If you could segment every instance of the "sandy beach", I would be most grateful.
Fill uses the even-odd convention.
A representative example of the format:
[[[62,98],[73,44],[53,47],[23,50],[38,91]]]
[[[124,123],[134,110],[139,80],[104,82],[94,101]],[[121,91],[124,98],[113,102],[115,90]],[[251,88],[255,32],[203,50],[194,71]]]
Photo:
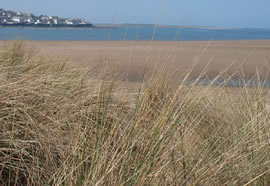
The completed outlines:
[[[236,73],[236,76],[242,76],[242,72],[247,76],[254,76],[258,70],[261,77],[270,77],[268,74],[270,62],[270,41],[265,40],[263,41],[180,41],[176,42],[148,41],[65,41],[25,41],[26,47],[38,51],[43,55],[48,55],[68,57],[72,61],[79,64],[82,63],[96,66],[104,62],[109,65],[115,66],[115,64],[119,64],[119,68],[120,72],[126,72],[129,67],[131,68],[129,80],[136,80],[142,72],[146,62],[148,62],[147,70],[150,71],[154,68],[164,66],[170,69],[177,74],[185,72],[195,64],[192,74],[195,78],[201,71],[207,67],[207,76],[214,77],[226,68],[229,68],[228,74]],[[9,42],[10,41],[0,41],[0,49]]]

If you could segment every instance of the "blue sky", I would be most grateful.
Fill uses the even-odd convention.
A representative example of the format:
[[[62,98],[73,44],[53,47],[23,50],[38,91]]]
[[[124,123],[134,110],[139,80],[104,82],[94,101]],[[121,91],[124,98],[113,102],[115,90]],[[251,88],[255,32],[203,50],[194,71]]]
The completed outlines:
[[[68,17],[83,18],[93,23],[111,23],[115,11],[116,12],[115,23],[137,23],[141,24],[146,23],[156,23],[159,16],[160,18],[160,24],[175,25],[197,25],[206,26],[229,27],[241,27],[264,28],[270,28],[270,0],[72,0],[2,0],[0,7],[5,9],[14,10],[20,10],[38,15],[42,14],[49,15],[56,15],[62,17]]]

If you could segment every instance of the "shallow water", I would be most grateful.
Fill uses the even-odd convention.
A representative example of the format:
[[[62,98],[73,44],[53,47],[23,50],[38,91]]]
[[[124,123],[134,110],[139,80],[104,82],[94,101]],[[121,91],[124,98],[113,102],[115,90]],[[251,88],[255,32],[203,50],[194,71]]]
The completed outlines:
[[[270,79],[262,81],[254,79],[226,79],[217,79],[215,80],[204,78],[196,80],[189,80],[185,83],[187,84],[206,85],[220,86],[227,87],[243,87],[256,88],[260,87],[265,88],[270,88]]]
[[[140,27],[137,34],[137,27],[133,26],[123,27],[111,29],[56,29],[22,28],[0,28],[0,40],[14,40],[18,39],[29,40],[109,40],[137,40],[151,40],[154,31],[154,27],[150,26],[144,26]],[[176,40],[266,40],[270,39],[270,29],[210,29],[188,28],[182,28]],[[174,40],[179,28],[158,28],[155,35],[154,40],[169,41]]]

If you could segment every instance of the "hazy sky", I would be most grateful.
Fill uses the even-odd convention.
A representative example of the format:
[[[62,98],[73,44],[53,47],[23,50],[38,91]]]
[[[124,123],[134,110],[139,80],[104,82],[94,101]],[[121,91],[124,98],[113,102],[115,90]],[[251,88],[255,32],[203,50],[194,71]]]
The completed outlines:
[[[115,11],[116,12],[115,23],[156,23],[158,17],[161,17],[160,24],[177,25],[195,25],[208,26],[231,27],[243,27],[266,28],[270,28],[270,0],[71,0],[2,0],[0,7],[5,9],[14,10],[20,10],[38,15],[42,14],[54,16],[67,17],[83,18],[93,23],[111,23]]]

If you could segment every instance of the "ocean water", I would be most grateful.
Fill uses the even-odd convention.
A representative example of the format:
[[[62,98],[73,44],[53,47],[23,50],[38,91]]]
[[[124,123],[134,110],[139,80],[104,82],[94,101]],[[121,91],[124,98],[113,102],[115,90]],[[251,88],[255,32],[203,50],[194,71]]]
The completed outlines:
[[[58,29],[50,28],[46,29],[32,28],[6,28],[0,27],[0,40],[19,40],[17,39],[26,40],[109,40],[151,40],[154,32],[154,27],[150,26],[141,26],[138,31],[137,26],[129,26],[127,27],[122,27],[110,29]],[[270,39],[270,29],[210,29],[188,28],[182,28],[176,40],[265,40]],[[154,37],[154,40],[169,41],[174,40],[179,29],[177,28],[172,28],[164,27],[162,28],[158,28]]]

